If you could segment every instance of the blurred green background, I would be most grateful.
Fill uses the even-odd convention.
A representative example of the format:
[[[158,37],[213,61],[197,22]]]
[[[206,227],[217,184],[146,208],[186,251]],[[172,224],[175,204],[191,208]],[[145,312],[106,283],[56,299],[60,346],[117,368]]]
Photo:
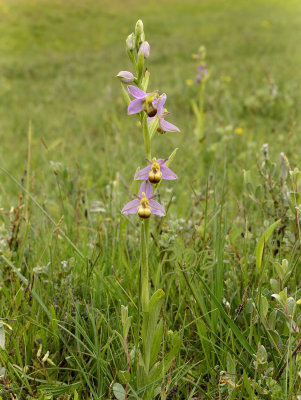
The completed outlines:
[[[297,157],[295,144],[299,144],[300,131],[299,122],[301,43],[301,5],[299,1],[262,0],[258,1],[191,0],[181,1],[92,1],[0,0],[0,87],[1,105],[0,110],[1,164],[19,179],[23,173],[26,159],[28,126],[31,120],[33,130],[32,149],[32,168],[37,182],[47,189],[48,178],[51,174],[50,161],[58,161],[68,168],[81,168],[92,190],[101,190],[118,172],[129,183],[137,166],[143,162],[143,141],[135,117],[127,117],[119,84],[115,77],[117,71],[131,68],[125,52],[125,38],[131,33],[138,17],[144,21],[146,37],[152,47],[147,65],[151,73],[150,89],[157,89],[168,94],[167,108],[173,113],[169,120],[181,127],[181,135],[166,135],[155,142],[167,157],[175,146],[180,148],[177,158],[179,164],[177,168],[182,184],[201,173],[213,164],[227,162],[240,181],[242,169],[256,164],[256,158],[262,143],[270,142],[272,152],[286,151],[290,157]],[[197,68],[191,56],[201,44],[207,47],[207,61],[211,75],[206,94],[206,141],[199,145],[193,136],[194,123],[190,100],[196,96],[196,88],[187,86],[185,81],[194,77]],[[236,127],[243,128],[243,135],[233,134]]]

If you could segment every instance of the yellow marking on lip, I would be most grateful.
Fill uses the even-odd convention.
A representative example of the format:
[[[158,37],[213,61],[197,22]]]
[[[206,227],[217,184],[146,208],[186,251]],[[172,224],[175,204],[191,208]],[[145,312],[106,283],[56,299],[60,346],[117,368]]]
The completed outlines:
[[[153,158],[152,161],[153,162],[151,168],[154,172],[160,171],[160,167],[159,163],[158,163],[156,158]]]
[[[149,205],[149,200],[147,198],[145,193],[143,191],[142,194],[142,199],[140,201],[140,205],[144,207],[150,206]]]

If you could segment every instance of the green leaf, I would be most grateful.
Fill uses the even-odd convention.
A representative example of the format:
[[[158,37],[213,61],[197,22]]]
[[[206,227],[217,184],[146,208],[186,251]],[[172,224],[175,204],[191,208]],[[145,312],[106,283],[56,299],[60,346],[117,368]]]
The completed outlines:
[[[126,383],[130,382],[131,376],[130,377],[130,372],[127,370],[123,371],[118,371],[118,376],[122,382],[122,383],[126,384]]]
[[[243,370],[243,379],[244,387],[246,391],[249,395],[250,396],[249,400],[255,399],[254,398],[254,393],[251,387],[249,378],[248,377],[245,370]]]
[[[150,140],[152,140],[153,137],[155,133],[156,132],[159,125],[159,118],[156,118],[156,117],[152,119],[148,127],[149,131]]]
[[[157,323],[159,315],[164,298],[165,294],[162,289],[158,289],[152,296],[149,303],[149,311],[143,315],[142,333],[142,337],[144,350],[144,364],[148,374],[150,363],[151,351],[155,332],[158,324]]]
[[[256,189],[255,190],[255,198],[258,200],[260,200],[262,196],[263,193],[263,189],[262,185],[257,185]]]
[[[283,258],[281,265],[282,269],[285,273],[287,272],[289,267],[289,263],[288,260],[284,259]]]
[[[269,315],[268,321],[269,327],[270,330],[274,330],[276,325],[277,310],[275,308]]]
[[[271,280],[270,278],[270,284],[273,292],[278,293],[280,290],[280,284],[277,280],[272,278]]]
[[[257,354],[257,358],[256,360],[258,364],[265,364],[267,361],[267,352],[264,346],[263,345],[259,345],[258,351]]]
[[[132,318],[132,316],[128,318],[125,325],[124,324],[123,331],[123,335],[125,339],[128,335],[129,330],[131,326]]]
[[[172,342],[171,349],[164,359],[157,365],[155,363],[155,366],[151,371],[149,379],[151,383],[159,379],[163,378],[163,375],[167,373],[170,367],[173,360],[177,355],[180,349],[181,345],[181,339],[179,336],[178,332],[173,332],[172,335]]]
[[[117,383],[116,382],[113,386],[113,392],[115,396],[118,400],[124,400],[126,398],[126,394],[125,390],[121,384]]]
[[[129,94],[125,88],[123,84],[121,84],[122,91],[125,102],[127,106],[128,106],[131,101]]]
[[[285,308],[287,304],[287,288],[283,288],[285,289],[279,293],[281,303],[282,303]]]
[[[151,349],[150,365],[150,369],[156,361],[160,350],[163,333],[163,322],[161,319],[156,328]]]
[[[236,366],[234,361],[230,353],[227,353],[227,371],[230,375],[231,377],[231,379],[235,384],[236,380]],[[230,386],[232,385],[228,385],[228,393],[230,394],[233,390],[234,389]]]
[[[227,372],[231,374],[231,375],[235,375],[236,373],[236,366],[234,361],[230,353],[227,353]]]
[[[141,88],[145,93],[147,90],[148,85],[149,81],[150,73],[146,68],[145,74],[142,81]]]
[[[166,166],[169,166],[172,162],[174,158],[175,157],[178,150],[178,148],[176,148],[171,154],[169,157],[167,163],[166,161]]]
[[[149,303],[149,313],[148,330],[148,334],[151,334],[151,338],[156,328],[159,315],[164,298],[165,294],[163,290],[162,289],[158,289],[152,296]]]
[[[138,358],[137,377],[137,381],[139,382],[139,386],[142,387],[149,383],[148,380],[148,376],[145,371],[145,366],[142,357],[141,353],[138,354]]]
[[[285,275],[286,271],[283,270],[282,265],[278,262],[274,262],[274,266],[278,275],[278,277],[282,280],[283,280]]]
[[[261,297],[261,305],[260,309],[261,313],[264,318],[267,316],[268,308],[269,308],[268,303],[268,301],[266,297],[262,296]]]
[[[256,274],[259,274],[261,271],[263,255],[263,252],[265,244],[275,229],[279,224],[281,221],[280,219],[268,227],[264,233],[262,235],[257,245],[256,250]]]
[[[293,297],[289,297],[287,300],[287,310],[290,315],[293,316],[295,312],[296,302],[294,298]]]
[[[275,330],[270,330],[269,333],[274,344],[278,344],[279,343],[281,339],[279,333]],[[281,356],[281,353],[280,354]]]
[[[2,323],[0,321],[0,346],[4,351],[5,347],[5,329]]]

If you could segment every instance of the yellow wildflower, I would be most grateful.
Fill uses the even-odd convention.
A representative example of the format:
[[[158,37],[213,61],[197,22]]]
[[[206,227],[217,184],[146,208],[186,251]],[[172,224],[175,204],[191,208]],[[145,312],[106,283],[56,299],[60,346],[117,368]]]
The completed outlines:
[[[221,81],[229,83],[229,81],[230,83],[232,79],[231,76],[222,76],[221,79]]]
[[[239,135],[243,134],[243,129],[239,127],[237,127],[234,131],[235,134]]]

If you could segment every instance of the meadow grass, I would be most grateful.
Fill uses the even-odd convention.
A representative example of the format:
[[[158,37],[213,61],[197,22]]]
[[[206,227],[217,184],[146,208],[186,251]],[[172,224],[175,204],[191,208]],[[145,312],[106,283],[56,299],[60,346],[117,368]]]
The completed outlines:
[[[163,384],[167,393],[174,389],[176,399],[297,399],[300,394],[300,305],[295,303],[300,297],[300,240],[299,217],[295,207],[300,204],[300,173],[288,174],[300,165],[300,117],[301,7],[298,1],[279,1],[169,0],[140,3],[133,1],[30,1],[0,0],[0,56],[1,218],[1,290],[0,365],[1,369],[0,396],[5,399],[114,399],[113,383],[123,383],[119,372],[127,369],[126,356],[118,336],[122,329],[120,315],[122,305],[126,305],[133,320],[129,338],[131,350],[139,340],[138,313],[139,223],[133,218],[125,218],[119,213],[132,191],[132,178],[138,162],[143,166],[143,140],[135,119],[128,117],[116,73],[130,68],[123,43],[139,17],[143,20],[151,50],[149,65],[153,87],[168,94],[168,108],[182,133],[166,135],[154,143],[156,151],[167,157],[176,146],[179,150],[172,166],[179,178],[170,191],[161,190],[169,214],[163,221],[153,218],[151,223],[150,278],[152,292],[161,287],[166,293],[162,311],[164,325],[163,355],[169,344],[169,330],[178,331],[181,338],[181,349],[175,360],[172,373]],[[201,44],[206,46],[210,74],[205,97],[205,140],[199,144],[193,133],[195,123],[190,101],[197,96],[196,87],[185,85],[195,74],[195,63],[191,56]],[[131,398],[140,399],[144,389],[131,387]],[[261,149],[264,143],[269,143],[269,157]],[[240,127],[243,134],[234,133]]]

